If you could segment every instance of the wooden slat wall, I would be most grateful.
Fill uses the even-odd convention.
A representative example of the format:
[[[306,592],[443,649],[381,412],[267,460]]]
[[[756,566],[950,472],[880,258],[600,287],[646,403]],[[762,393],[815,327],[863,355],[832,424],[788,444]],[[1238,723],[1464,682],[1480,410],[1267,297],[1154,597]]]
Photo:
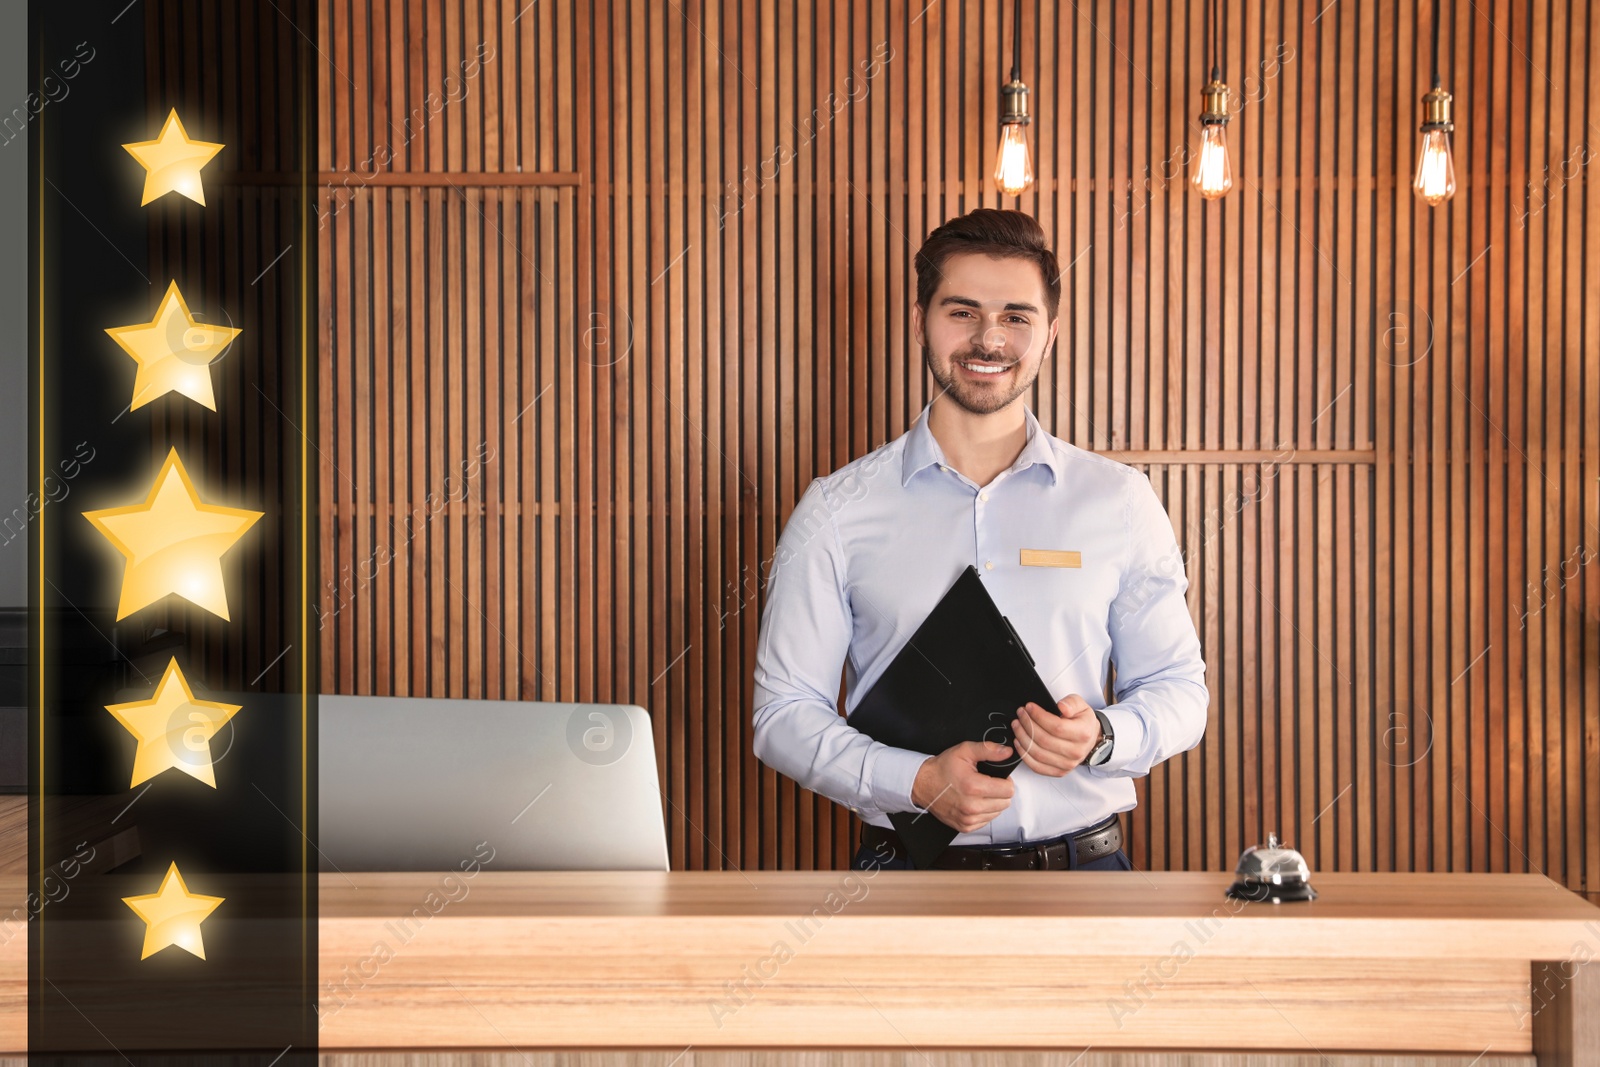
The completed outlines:
[[[323,504],[325,691],[638,702],[653,712],[675,867],[843,867],[851,850],[849,814],[762,769],[750,754],[748,720],[764,561],[807,482],[904,432],[931,394],[908,328],[916,246],[945,217],[1003,201],[989,181],[1011,8],[1000,0],[631,2],[622,0],[323,0],[323,159]],[[1202,3],[1027,2],[1023,18],[1039,182],[1019,203],[1040,218],[1065,269],[1061,333],[1031,403],[1054,434],[1148,469],[1183,541],[1215,701],[1203,744],[1142,780],[1130,847],[1138,866],[1230,868],[1242,848],[1275,829],[1323,869],[1542,870],[1573,888],[1600,886],[1600,598],[1597,458],[1600,454],[1600,193],[1586,160],[1600,149],[1600,8],[1579,0],[1444,4],[1443,70],[1457,101],[1458,197],[1430,210],[1409,193],[1428,58],[1430,5],[1382,0],[1226,5],[1227,74],[1242,105],[1230,128],[1237,188],[1222,204],[1205,205],[1186,186],[1202,74]],[[494,56],[387,161],[364,162],[482,45]],[[435,519],[403,527],[474,456],[483,460]]]

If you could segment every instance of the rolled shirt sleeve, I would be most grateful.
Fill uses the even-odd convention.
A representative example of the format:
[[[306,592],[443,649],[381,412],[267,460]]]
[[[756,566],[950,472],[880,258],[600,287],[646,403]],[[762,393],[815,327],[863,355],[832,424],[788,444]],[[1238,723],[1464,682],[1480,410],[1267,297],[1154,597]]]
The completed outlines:
[[[882,744],[851,727],[835,707],[840,677],[851,644],[852,622],[845,559],[827,491],[821,480],[813,480],[791,515],[780,538],[767,581],[767,597],[760,624],[754,673],[753,749],[759,761],[810,789],[850,808],[865,820],[914,809],[910,790],[926,754]]]
[[[1129,558],[1109,613],[1108,626],[1115,669],[1115,702],[1103,709],[1115,735],[1111,756],[1104,764],[1084,768],[1102,776],[1131,777],[1146,775],[1155,764],[1198,745],[1207,723],[1209,697],[1200,642],[1186,602],[1187,581],[1183,559],[1168,516],[1146,475],[1131,479],[1127,505]]]

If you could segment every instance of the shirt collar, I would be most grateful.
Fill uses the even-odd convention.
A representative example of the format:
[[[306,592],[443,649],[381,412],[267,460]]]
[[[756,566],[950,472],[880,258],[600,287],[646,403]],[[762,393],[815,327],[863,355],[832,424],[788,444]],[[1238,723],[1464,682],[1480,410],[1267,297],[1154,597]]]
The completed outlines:
[[[932,403],[925,407],[908,433],[902,461],[902,486],[906,485],[913,476],[925,467],[945,464],[945,458],[937,441],[928,426]],[[1033,412],[1024,406],[1027,435],[1025,444],[1010,470],[1019,471],[1035,464],[1042,464],[1048,469],[1053,485],[1059,480],[1058,460],[1048,434],[1044,432]]]

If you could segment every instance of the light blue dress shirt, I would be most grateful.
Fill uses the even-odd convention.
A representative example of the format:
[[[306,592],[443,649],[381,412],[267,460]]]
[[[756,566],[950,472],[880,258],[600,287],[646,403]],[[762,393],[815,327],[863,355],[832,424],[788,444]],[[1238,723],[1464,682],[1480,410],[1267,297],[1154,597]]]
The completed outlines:
[[[1147,477],[1136,469],[1084,451],[1045,432],[1029,409],[1026,444],[1011,467],[980,487],[948,465],[927,424],[930,404],[907,433],[809,485],[783,531],[769,570],[754,671],[753,749],[763,763],[886,828],[890,812],[916,810],[909,796],[916,773],[928,755],[882,744],[853,729],[835,708],[842,663],[847,717],[966,566],[974,565],[994,601],[1019,632],[1054,700],[1076,693],[1110,720],[1115,738],[1112,756],[1101,766],[1081,765],[1061,778],[1041,775],[1019,762],[1010,776],[1016,790],[1007,808],[984,828],[955,837],[956,845],[1009,844],[1046,839],[1084,828],[1137,804],[1132,778],[1199,742],[1206,726],[1209,697],[1199,639],[1185,601],[1187,581],[1171,524]],[[1078,552],[1080,567],[1023,565],[1023,548]],[[1116,668],[1114,704],[1105,703],[1110,665]]]

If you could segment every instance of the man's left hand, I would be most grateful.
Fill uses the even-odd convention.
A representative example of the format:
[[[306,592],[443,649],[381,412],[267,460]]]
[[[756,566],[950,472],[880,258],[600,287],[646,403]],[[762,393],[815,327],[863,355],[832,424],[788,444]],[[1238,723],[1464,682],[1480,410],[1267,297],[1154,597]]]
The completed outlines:
[[[1025,705],[1012,725],[1016,740],[1016,748],[1023,762],[1036,773],[1052,777],[1064,776],[1085,760],[1100,736],[1100,723],[1092,709],[1080,695],[1070,694],[1058,702],[1059,715],[1053,714],[1032,702]]]

